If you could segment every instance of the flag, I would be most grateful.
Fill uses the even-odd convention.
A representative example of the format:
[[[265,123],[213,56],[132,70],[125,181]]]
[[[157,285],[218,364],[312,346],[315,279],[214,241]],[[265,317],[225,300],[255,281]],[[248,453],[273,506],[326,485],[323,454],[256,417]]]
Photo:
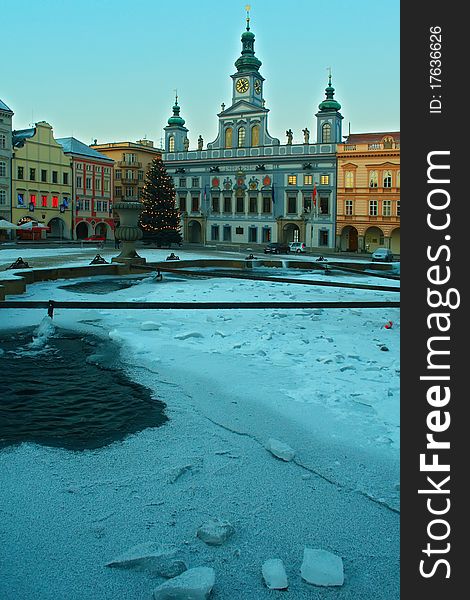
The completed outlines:
[[[313,192],[312,190],[312,195],[313,207],[316,208],[316,197],[317,193],[316,186],[316,181],[314,184]]]
[[[272,188],[271,193],[272,199],[273,205],[275,201],[275,193],[274,182],[272,182]]]

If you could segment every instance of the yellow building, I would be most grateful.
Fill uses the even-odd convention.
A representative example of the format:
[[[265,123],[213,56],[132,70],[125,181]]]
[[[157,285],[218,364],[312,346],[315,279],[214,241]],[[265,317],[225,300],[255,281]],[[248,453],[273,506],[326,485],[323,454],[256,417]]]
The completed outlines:
[[[140,140],[136,142],[118,142],[102,144],[93,143],[90,147],[114,160],[114,198],[115,202],[126,201],[135,201],[139,200],[144,184],[145,175],[149,166],[153,159],[157,158],[161,158],[161,149],[154,148],[153,141],[149,140]]]
[[[47,122],[42,121],[35,124],[34,128],[13,131],[12,190],[12,222],[19,224],[34,220],[45,224],[49,228],[43,237],[58,239],[72,239],[72,169],[70,157],[66,156],[61,145],[54,139],[52,128]]]
[[[395,255],[400,255],[400,132],[379,133],[350,134],[345,142],[337,146],[338,173],[337,202],[337,249],[345,251],[373,252],[378,247],[389,247]]]

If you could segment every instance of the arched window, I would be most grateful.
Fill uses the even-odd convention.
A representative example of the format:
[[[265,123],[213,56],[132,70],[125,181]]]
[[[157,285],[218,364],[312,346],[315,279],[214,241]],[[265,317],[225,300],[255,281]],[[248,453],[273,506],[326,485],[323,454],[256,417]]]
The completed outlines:
[[[175,140],[174,136],[170,136],[169,139],[169,152],[174,152],[175,148]]]
[[[391,188],[392,186],[392,175],[391,171],[387,170],[383,172],[383,187],[386,188]]]
[[[354,186],[354,173],[351,171],[346,171],[345,174],[345,187],[348,188],[353,188]]]
[[[259,146],[259,134],[260,130],[259,125],[254,125],[251,130],[251,145],[252,147]]]
[[[227,127],[225,131],[225,148],[232,148],[232,145],[233,131],[231,127]]]
[[[243,147],[245,144],[245,136],[246,134],[245,129],[244,127],[240,127],[238,130],[238,147]]]
[[[329,123],[324,123],[322,127],[322,143],[331,143],[331,124]]]

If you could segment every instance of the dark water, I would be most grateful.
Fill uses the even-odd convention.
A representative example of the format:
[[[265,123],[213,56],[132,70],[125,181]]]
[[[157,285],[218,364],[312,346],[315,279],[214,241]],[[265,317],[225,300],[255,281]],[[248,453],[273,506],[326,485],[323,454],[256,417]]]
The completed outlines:
[[[51,321],[47,316],[40,325],[40,330],[32,347],[34,328],[0,335],[0,448],[23,442],[30,442],[73,450],[97,449],[149,427],[157,427],[169,420],[164,413],[165,404],[153,397],[149,389],[128,379],[121,371],[112,369],[118,354],[118,347],[108,342],[104,343],[100,339],[58,329],[51,334]]]
[[[86,281],[81,281],[74,283],[59,286],[59,289],[65,289],[76,293],[105,294],[129,288],[142,282],[143,277],[130,279],[130,278],[97,279]]]

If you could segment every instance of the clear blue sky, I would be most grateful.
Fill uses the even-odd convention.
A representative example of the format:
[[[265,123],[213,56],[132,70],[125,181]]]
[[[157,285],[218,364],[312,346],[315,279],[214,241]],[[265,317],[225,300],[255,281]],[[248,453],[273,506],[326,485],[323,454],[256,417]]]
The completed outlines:
[[[134,141],[145,136],[159,145],[174,101],[174,88],[178,89],[179,101],[193,148],[200,133],[208,143],[217,136],[217,116],[222,102],[231,103],[231,74],[235,72],[234,63],[241,51],[240,37],[245,27],[245,2],[236,0],[65,0],[0,0],[0,8],[4,25],[2,32],[3,61],[0,68],[0,97],[14,112],[14,128],[24,128],[39,120],[51,122],[56,137],[74,136],[86,143],[130,140]],[[315,137],[315,114],[324,94],[330,66],[337,99],[342,104],[343,134],[347,134],[350,121],[352,133],[399,130],[399,0],[252,0],[251,5],[251,30],[256,36],[255,51],[262,64],[260,71],[265,78],[264,95],[269,113],[269,133],[285,142],[285,129],[292,128],[295,142],[302,142],[302,129],[307,126]]]

